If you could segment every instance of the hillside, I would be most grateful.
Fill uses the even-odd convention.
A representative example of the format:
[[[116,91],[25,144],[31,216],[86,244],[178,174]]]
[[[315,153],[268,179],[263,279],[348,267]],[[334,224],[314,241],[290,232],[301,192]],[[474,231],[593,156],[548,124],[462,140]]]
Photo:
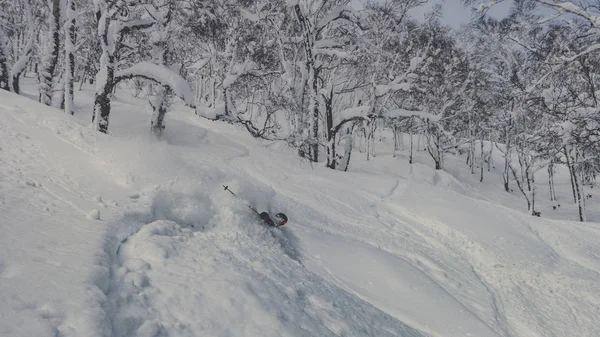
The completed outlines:
[[[368,162],[357,150],[349,172],[333,171],[300,159],[285,143],[258,141],[237,126],[197,118],[190,109],[179,107],[167,116],[164,140],[156,141],[147,134],[151,114],[147,102],[119,93],[114,101],[110,135],[99,134],[90,125],[90,90],[77,96],[75,118],[22,97],[0,90],[0,336],[311,336],[504,336],[509,337],[600,336],[600,208],[596,191],[590,189],[589,223],[577,223],[565,176],[558,179],[561,210],[553,211],[550,203],[541,202],[542,218],[528,216],[521,195],[503,192],[498,170],[487,173],[482,185],[462,167],[464,158],[448,158],[446,171],[435,171],[425,153],[419,151],[416,164],[408,165],[404,152],[392,157],[389,137],[380,141],[379,154]],[[225,184],[261,211],[285,212],[291,220],[283,229],[266,228],[244,204],[222,190]]]

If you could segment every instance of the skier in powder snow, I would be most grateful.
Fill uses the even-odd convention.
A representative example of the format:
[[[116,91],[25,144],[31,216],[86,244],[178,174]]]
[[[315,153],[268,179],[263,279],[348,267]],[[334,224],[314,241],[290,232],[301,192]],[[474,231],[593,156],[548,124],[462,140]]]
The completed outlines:
[[[275,216],[275,222],[274,220],[270,218],[269,214],[267,212],[263,212],[259,214],[259,215],[264,222],[271,226],[272,226],[278,227],[283,226],[287,223],[287,219],[288,220],[286,215],[282,213],[277,213]]]
[[[283,213],[277,213],[275,216],[275,221],[271,218],[267,212],[259,213],[253,206],[249,204],[244,200],[239,197],[225,185],[223,185],[224,189],[240,200],[244,201],[251,210],[255,213],[266,223],[271,226],[278,227],[284,226],[288,220],[287,216]]]

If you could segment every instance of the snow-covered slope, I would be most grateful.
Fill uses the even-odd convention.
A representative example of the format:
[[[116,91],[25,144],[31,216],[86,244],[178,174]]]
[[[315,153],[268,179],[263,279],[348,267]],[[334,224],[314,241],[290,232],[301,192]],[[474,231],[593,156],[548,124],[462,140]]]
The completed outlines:
[[[350,173],[335,172],[300,160],[291,149],[280,143],[261,143],[234,126],[199,119],[183,107],[168,116],[164,141],[154,141],[147,135],[150,113],[142,101],[118,94],[111,120],[111,135],[99,135],[89,127],[89,99],[83,91],[76,102],[79,114],[74,118],[21,97],[0,90],[0,336],[468,336],[600,336],[600,239],[600,224],[533,218],[518,208],[518,195],[506,200],[489,185],[476,185],[463,176],[432,170],[424,157],[410,167],[402,157],[379,156],[367,164],[357,155]],[[225,184],[260,210],[284,211],[292,220],[282,230],[266,228],[244,204],[222,190]]]

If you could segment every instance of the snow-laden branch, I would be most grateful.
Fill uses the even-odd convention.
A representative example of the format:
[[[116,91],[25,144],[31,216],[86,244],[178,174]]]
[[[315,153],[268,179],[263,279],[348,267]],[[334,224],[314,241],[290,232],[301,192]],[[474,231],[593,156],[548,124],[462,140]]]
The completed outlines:
[[[378,85],[375,92],[377,97],[381,97],[389,93],[390,92],[400,91],[404,91],[409,92],[412,87],[412,83],[403,82],[401,83],[393,83],[386,85]]]
[[[205,67],[205,66],[211,62],[211,58],[209,55],[208,57],[204,57],[198,60],[188,67],[189,69],[200,70]]]
[[[174,94],[180,97],[188,106],[192,107],[196,106],[194,94],[186,80],[178,74],[167,68],[159,65],[148,62],[142,62],[131,67],[117,72],[115,76],[115,84],[122,80],[136,77],[140,77],[154,81],[164,86],[168,86],[172,90]]]
[[[239,79],[239,77],[252,71],[255,64],[247,59],[244,63],[240,64],[232,64],[227,75],[223,81],[222,85],[224,89],[228,89],[231,85]],[[234,59],[232,59],[230,63],[234,63]]]
[[[342,18],[346,18],[345,13],[345,12],[349,12],[352,13],[353,9],[348,6],[344,5],[333,9],[324,17],[320,20],[319,21],[316,25],[315,31],[319,32],[320,31],[330,23],[334,21]]]
[[[331,132],[334,136],[335,135],[348,123],[352,123],[363,122],[367,120],[364,116],[352,116],[354,117],[349,117],[340,121],[337,125],[332,128]]]
[[[323,55],[334,56],[340,59],[342,59],[352,61],[356,61],[357,57],[353,55],[348,52],[342,50],[334,49],[319,48],[315,48],[313,51],[314,55]]]
[[[553,67],[552,69],[545,74],[539,79],[535,82],[530,85],[526,88],[525,89],[525,93],[530,94],[540,85],[543,84],[546,79],[550,76],[555,73],[557,69],[556,68],[558,67]]]
[[[305,39],[301,36],[297,36],[293,37],[281,37],[280,40],[282,43],[287,44],[298,44],[303,42],[304,40]]]
[[[428,120],[436,122],[440,120],[442,116],[441,114],[436,115],[426,112],[418,110],[396,109],[391,109],[384,112],[384,117],[390,118],[409,117],[417,117],[424,120]]]
[[[418,76],[414,73],[424,60],[423,57],[418,56],[411,59],[409,68],[405,72],[405,73],[399,76],[390,83],[385,85],[377,85],[375,89],[375,94],[377,97],[381,97],[391,92],[402,90],[405,91],[410,91],[413,85],[414,79]]]
[[[600,44],[595,44],[593,45],[588,47],[587,49],[580,53],[576,55],[569,57],[562,57],[559,59],[565,62],[570,62],[574,61],[578,58],[582,56],[584,56],[590,53],[600,49]]]
[[[332,39],[323,39],[321,40],[315,41],[314,48],[318,49],[325,48],[340,48],[344,46],[340,43]]]
[[[545,5],[553,8],[559,11],[564,13],[564,12],[576,15],[585,19],[589,21],[595,28],[600,28],[600,16],[594,15],[588,11],[578,5],[574,4],[571,2],[554,3],[543,0],[535,0],[538,2]]]
[[[366,114],[370,112],[370,106],[366,105],[364,106],[354,107],[342,110],[334,114],[334,116],[336,120],[335,122],[336,124],[343,120],[352,119],[356,117],[360,117],[362,118],[366,116]]]
[[[484,13],[488,11],[491,8],[497,5],[499,3],[495,1],[489,1],[491,2],[483,3],[479,4],[479,5],[476,10],[477,13]]]
[[[135,20],[122,22],[120,26],[120,33],[125,34],[126,34],[132,31],[149,28],[153,26],[154,25],[156,21],[152,19],[148,18],[144,18],[144,19]]]

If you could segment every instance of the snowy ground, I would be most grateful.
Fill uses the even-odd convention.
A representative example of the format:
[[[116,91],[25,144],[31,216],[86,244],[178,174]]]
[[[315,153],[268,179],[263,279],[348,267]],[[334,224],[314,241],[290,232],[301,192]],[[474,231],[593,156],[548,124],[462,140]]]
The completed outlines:
[[[576,215],[564,174],[558,184],[561,207],[554,212],[551,202],[541,202],[542,219],[528,216],[522,196],[503,192],[498,168],[487,173],[483,184],[464,169],[464,158],[447,158],[447,172],[435,172],[424,152],[418,152],[417,163],[409,166],[403,151],[392,157],[387,140],[378,145],[379,155],[369,162],[357,151],[349,173],[336,172],[302,161],[285,144],[258,142],[235,126],[199,119],[184,107],[168,115],[164,142],[152,141],[147,132],[150,117],[147,103],[119,92],[114,107],[109,136],[96,134],[89,126],[89,90],[77,95],[78,116],[73,118],[24,98],[0,91],[0,336],[468,336],[547,337],[552,336],[600,336],[600,202],[596,189],[589,189],[589,223],[573,222]],[[247,207],[222,190],[223,183],[261,210],[284,211],[292,221],[281,230],[264,227]]]

